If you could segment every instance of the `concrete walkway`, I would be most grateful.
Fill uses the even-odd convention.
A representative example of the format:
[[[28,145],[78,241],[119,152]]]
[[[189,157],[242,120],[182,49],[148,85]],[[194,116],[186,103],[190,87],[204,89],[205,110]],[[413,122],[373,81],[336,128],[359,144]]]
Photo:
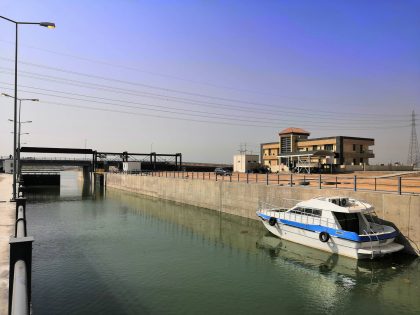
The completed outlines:
[[[14,226],[15,207],[15,203],[10,202],[12,195],[12,175],[8,174],[0,174],[0,315],[6,315],[8,312],[8,299],[9,265],[9,237],[13,234]]]

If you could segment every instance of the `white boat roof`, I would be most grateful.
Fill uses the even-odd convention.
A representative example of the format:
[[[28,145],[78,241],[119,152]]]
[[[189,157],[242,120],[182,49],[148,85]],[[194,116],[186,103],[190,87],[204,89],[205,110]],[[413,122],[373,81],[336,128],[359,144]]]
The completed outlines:
[[[371,212],[374,208],[373,206],[367,203],[351,198],[341,196],[335,196],[333,197],[323,197],[315,198],[300,202],[296,204],[296,207],[300,207],[313,208],[325,211],[329,211],[347,213],[352,213]],[[341,206],[328,201],[330,199],[340,199],[345,198],[350,201],[345,206]]]

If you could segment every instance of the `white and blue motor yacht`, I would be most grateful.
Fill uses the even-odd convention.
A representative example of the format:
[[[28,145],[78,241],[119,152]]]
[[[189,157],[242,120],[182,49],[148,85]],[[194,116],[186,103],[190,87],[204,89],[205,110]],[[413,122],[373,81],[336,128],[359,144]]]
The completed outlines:
[[[300,202],[290,209],[285,209],[268,206],[261,207],[257,212],[265,227],[273,234],[283,239],[325,251],[357,259],[362,259],[379,257],[402,250],[404,246],[394,242],[398,233],[393,227],[381,224],[374,211],[374,207],[368,203],[345,197],[320,197]]]

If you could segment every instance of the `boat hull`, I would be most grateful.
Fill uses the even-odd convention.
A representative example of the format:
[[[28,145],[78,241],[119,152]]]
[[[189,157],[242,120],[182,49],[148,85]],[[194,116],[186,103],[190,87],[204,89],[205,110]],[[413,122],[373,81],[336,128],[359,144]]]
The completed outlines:
[[[270,225],[268,221],[260,217],[261,220],[269,232],[278,237],[287,240],[303,245],[321,250],[323,251],[337,254],[356,259],[370,259],[383,256],[400,250],[404,248],[401,244],[393,243],[394,239],[389,239],[382,244],[379,242],[357,242],[336,237],[330,236],[327,242],[320,241],[319,236],[319,232],[307,230],[280,223],[277,223],[273,226]]]

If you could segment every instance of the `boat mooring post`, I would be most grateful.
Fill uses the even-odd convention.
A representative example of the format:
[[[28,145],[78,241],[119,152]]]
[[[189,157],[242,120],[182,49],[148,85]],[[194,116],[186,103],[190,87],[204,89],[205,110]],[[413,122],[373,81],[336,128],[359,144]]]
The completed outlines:
[[[398,178],[398,194],[401,195],[402,191],[402,178],[400,175]]]
[[[354,191],[357,191],[357,177],[358,176],[354,175]]]

